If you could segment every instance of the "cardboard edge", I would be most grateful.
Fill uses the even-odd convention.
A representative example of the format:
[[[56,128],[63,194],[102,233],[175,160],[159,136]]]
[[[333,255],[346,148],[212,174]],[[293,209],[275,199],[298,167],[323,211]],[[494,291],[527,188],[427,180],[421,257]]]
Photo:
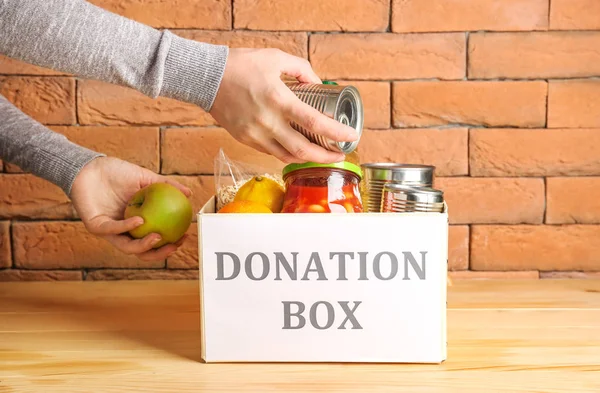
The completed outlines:
[[[212,214],[216,213],[216,197],[212,196],[202,207],[197,214],[198,222],[199,222],[201,215],[208,214]],[[449,215],[449,208],[445,200],[443,203],[443,209],[442,213],[430,213],[433,214],[443,214],[447,216]],[[429,213],[417,213],[420,214],[431,214]],[[377,214],[376,212],[372,214]]]
[[[203,265],[202,238],[202,216],[198,215],[197,223],[198,243],[198,250],[199,288],[199,293],[200,299],[199,306],[201,337],[201,360],[206,363],[206,341],[205,318],[204,308]]]
[[[449,253],[448,249],[449,245],[449,220],[447,215],[447,222],[444,226],[444,233],[443,240],[444,244],[442,248],[445,254],[443,257],[446,261],[445,265],[442,262],[443,275],[444,279],[440,280],[442,301],[443,307],[443,311],[441,328],[442,344],[441,353],[442,357],[440,363],[442,363],[447,360],[448,352],[448,329],[447,325],[448,315],[448,280],[447,282],[448,274]]]

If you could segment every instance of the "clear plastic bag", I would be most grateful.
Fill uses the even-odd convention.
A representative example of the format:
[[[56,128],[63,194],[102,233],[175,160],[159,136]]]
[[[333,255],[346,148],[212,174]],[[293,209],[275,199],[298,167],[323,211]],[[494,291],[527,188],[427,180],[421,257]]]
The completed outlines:
[[[244,184],[255,176],[262,176],[270,178],[276,181],[284,187],[284,183],[280,174],[270,173],[270,169],[257,165],[235,161],[228,158],[221,148],[214,162],[214,169],[216,204],[216,211],[220,210],[225,205],[233,201],[237,192]]]

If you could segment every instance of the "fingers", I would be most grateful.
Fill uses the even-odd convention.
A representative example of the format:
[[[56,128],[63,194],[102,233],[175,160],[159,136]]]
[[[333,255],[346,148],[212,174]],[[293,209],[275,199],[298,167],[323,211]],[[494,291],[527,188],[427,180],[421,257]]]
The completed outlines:
[[[152,171],[148,170],[144,170],[146,175],[141,179],[140,184],[141,188],[157,183],[166,183],[171,185],[177,188],[189,198],[192,194],[191,189],[176,181],[168,177],[160,175]]]
[[[357,132],[351,127],[343,124],[323,114],[316,109],[298,99],[295,94],[291,93],[290,97],[284,105],[284,110],[289,118],[305,129],[311,132],[339,142],[352,142],[357,140],[358,136]]]
[[[116,235],[128,232],[138,227],[144,223],[143,218],[138,216],[129,218],[124,220],[114,220],[107,216],[103,215],[101,216],[97,216],[93,218],[87,223],[88,231],[96,235],[101,236]]]
[[[145,252],[149,250],[161,240],[160,235],[154,233],[148,235],[143,238],[139,239],[133,239],[128,236],[124,235],[114,235],[106,236],[106,239],[116,248],[122,252],[126,254],[140,254]]]
[[[290,152],[283,147],[276,139],[268,138],[260,142],[260,149],[273,156],[285,163],[299,163],[304,161],[293,156]]]
[[[330,151],[316,144],[312,143],[301,134],[288,125],[282,123],[282,126],[273,131],[276,133],[276,140],[296,159],[300,160],[300,162],[306,162],[308,161],[320,163],[332,163],[344,161],[345,157],[344,154],[338,152]]]
[[[192,194],[192,190],[178,182],[171,179],[167,177],[162,177],[160,180],[172,185],[177,188],[189,198]]]
[[[161,239],[158,234],[150,234],[141,239],[131,239],[130,237],[123,235],[114,235],[105,237],[113,246],[125,254],[134,255],[141,260],[146,261],[156,261],[163,260],[166,258],[178,249],[188,237],[187,233],[180,240],[175,243],[165,245],[157,249],[153,249],[154,245],[158,243]]]
[[[306,59],[298,57],[282,52],[281,71],[282,72],[297,79],[297,80],[301,82],[312,83],[322,83],[321,79],[319,78],[313,70],[310,64]]]
[[[175,252],[183,243],[188,237],[187,233],[177,242],[172,244],[168,244],[155,250],[149,250],[145,252],[141,253],[136,256],[143,261],[152,261],[163,260]]]

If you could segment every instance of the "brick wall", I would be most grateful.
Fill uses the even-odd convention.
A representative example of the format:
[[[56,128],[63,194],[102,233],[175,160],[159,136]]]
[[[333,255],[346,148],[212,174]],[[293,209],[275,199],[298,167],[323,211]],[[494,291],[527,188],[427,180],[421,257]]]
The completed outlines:
[[[162,2],[93,0],[96,5],[159,28],[167,28],[187,38],[240,47],[276,47],[310,60],[320,77],[357,85],[365,98],[367,131],[359,148],[363,161],[384,160],[434,164],[451,210],[450,264],[454,277],[561,277],[598,276],[600,269],[600,186],[600,79],[600,17],[600,0],[277,0],[171,0]],[[207,114],[193,106],[166,99],[151,100],[134,91],[0,58],[0,91],[29,115],[78,143],[177,178],[194,190],[193,204],[197,210],[213,191],[212,160],[221,145],[230,156],[281,168],[278,162],[237,143]],[[86,232],[67,198],[55,186],[21,171],[11,164],[0,165],[0,269],[0,280],[81,280],[167,278],[196,278],[197,254],[195,237],[168,260],[149,264],[121,254]]]

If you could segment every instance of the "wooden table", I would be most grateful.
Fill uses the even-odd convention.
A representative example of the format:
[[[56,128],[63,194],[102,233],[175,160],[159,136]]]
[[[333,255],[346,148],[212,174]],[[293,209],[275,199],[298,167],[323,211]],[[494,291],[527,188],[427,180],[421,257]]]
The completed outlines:
[[[182,281],[0,283],[0,392],[272,392],[399,392],[600,392],[600,281],[585,280],[487,281],[466,281],[456,281],[449,289],[449,359],[442,365],[280,364],[204,364],[199,362],[200,344],[197,281]]]

